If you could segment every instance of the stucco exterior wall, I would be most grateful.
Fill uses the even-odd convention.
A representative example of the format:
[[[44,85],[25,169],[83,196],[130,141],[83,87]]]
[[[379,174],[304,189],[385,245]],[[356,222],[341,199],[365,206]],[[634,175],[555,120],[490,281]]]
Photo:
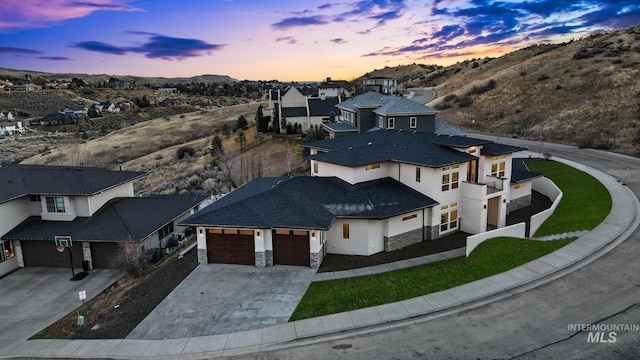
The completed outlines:
[[[91,216],[97,211],[107,202],[112,199],[116,197],[134,197],[134,190],[132,181],[115,187],[95,195],[88,198],[88,209],[89,213],[86,215],[78,210],[78,216]]]
[[[336,219],[332,226],[328,232],[328,239],[326,244],[328,253],[348,255],[362,255],[366,256],[383,251],[383,237],[384,225],[383,220],[349,219]],[[343,239],[343,223],[349,223],[349,239]]]
[[[42,220],[53,221],[72,221],[77,216],[75,204],[75,201],[71,198],[67,196],[63,196],[64,200],[65,213],[51,213],[47,211],[46,196],[41,196],[41,209],[42,211],[41,216]]]
[[[34,215],[32,209],[33,207],[31,203],[30,205],[29,196],[24,197],[0,204],[0,236],[4,235],[30,216]]]

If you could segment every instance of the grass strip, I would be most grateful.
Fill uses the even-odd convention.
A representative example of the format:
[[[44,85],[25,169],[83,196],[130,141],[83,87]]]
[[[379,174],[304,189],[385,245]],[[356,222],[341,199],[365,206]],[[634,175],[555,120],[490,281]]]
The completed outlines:
[[[312,283],[290,319],[292,321],[396,302],[444,290],[506,271],[552,252],[571,242],[572,240],[552,241],[548,242],[502,237],[488,240],[480,245],[469,257],[455,258],[380,274]]]
[[[525,165],[532,171],[543,173],[563,191],[563,197],[554,213],[535,233],[534,237],[558,234],[574,231],[591,230],[605,219],[611,209],[612,204],[610,195],[606,188],[596,179],[590,175],[567,165],[553,161],[528,161]]]

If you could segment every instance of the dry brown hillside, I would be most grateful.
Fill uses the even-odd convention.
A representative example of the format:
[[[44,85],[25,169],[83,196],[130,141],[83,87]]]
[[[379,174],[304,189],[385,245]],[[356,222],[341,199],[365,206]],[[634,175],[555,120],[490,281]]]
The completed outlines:
[[[521,137],[530,139],[568,143],[586,147],[605,149],[640,156],[640,25],[629,29],[597,35],[563,44],[549,44],[533,46],[510,53],[499,58],[474,59],[432,71],[425,71],[420,77],[413,73],[414,81],[425,87],[433,87],[437,92],[437,96],[429,105],[441,110],[437,118],[461,127],[471,132],[487,133]],[[392,76],[393,69],[384,69]],[[379,71],[368,75],[382,75]]]

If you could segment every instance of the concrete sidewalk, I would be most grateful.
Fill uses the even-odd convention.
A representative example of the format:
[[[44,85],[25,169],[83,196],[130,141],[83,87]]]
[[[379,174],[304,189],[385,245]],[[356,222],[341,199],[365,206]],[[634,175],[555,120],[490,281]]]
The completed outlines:
[[[36,340],[19,342],[8,348],[0,348],[0,358],[28,357],[115,358],[213,358],[287,347],[348,335],[378,331],[385,328],[417,323],[476,307],[526,291],[549,282],[587,265],[623,241],[639,224],[637,215],[640,205],[634,194],[625,186],[612,177],[600,171],[569,161],[554,159],[568,164],[592,175],[605,185],[612,197],[612,209],[604,221],[591,231],[560,250],[503,273],[440,292],[395,303],[326,316],[287,323],[261,329],[226,334],[166,340]]]

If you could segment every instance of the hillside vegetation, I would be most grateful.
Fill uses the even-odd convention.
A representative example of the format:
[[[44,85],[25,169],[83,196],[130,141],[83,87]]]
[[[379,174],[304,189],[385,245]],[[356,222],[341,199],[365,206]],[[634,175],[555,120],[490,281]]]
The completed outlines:
[[[438,95],[428,105],[440,110],[438,118],[472,132],[521,137],[533,140],[560,142],[586,147],[611,150],[640,157],[640,25],[625,30],[595,35],[568,43],[531,46],[497,58],[474,59],[437,69],[416,65],[387,68],[372,72],[367,76],[385,76],[408,79],[399,88],[418,86],[434,88]]]

